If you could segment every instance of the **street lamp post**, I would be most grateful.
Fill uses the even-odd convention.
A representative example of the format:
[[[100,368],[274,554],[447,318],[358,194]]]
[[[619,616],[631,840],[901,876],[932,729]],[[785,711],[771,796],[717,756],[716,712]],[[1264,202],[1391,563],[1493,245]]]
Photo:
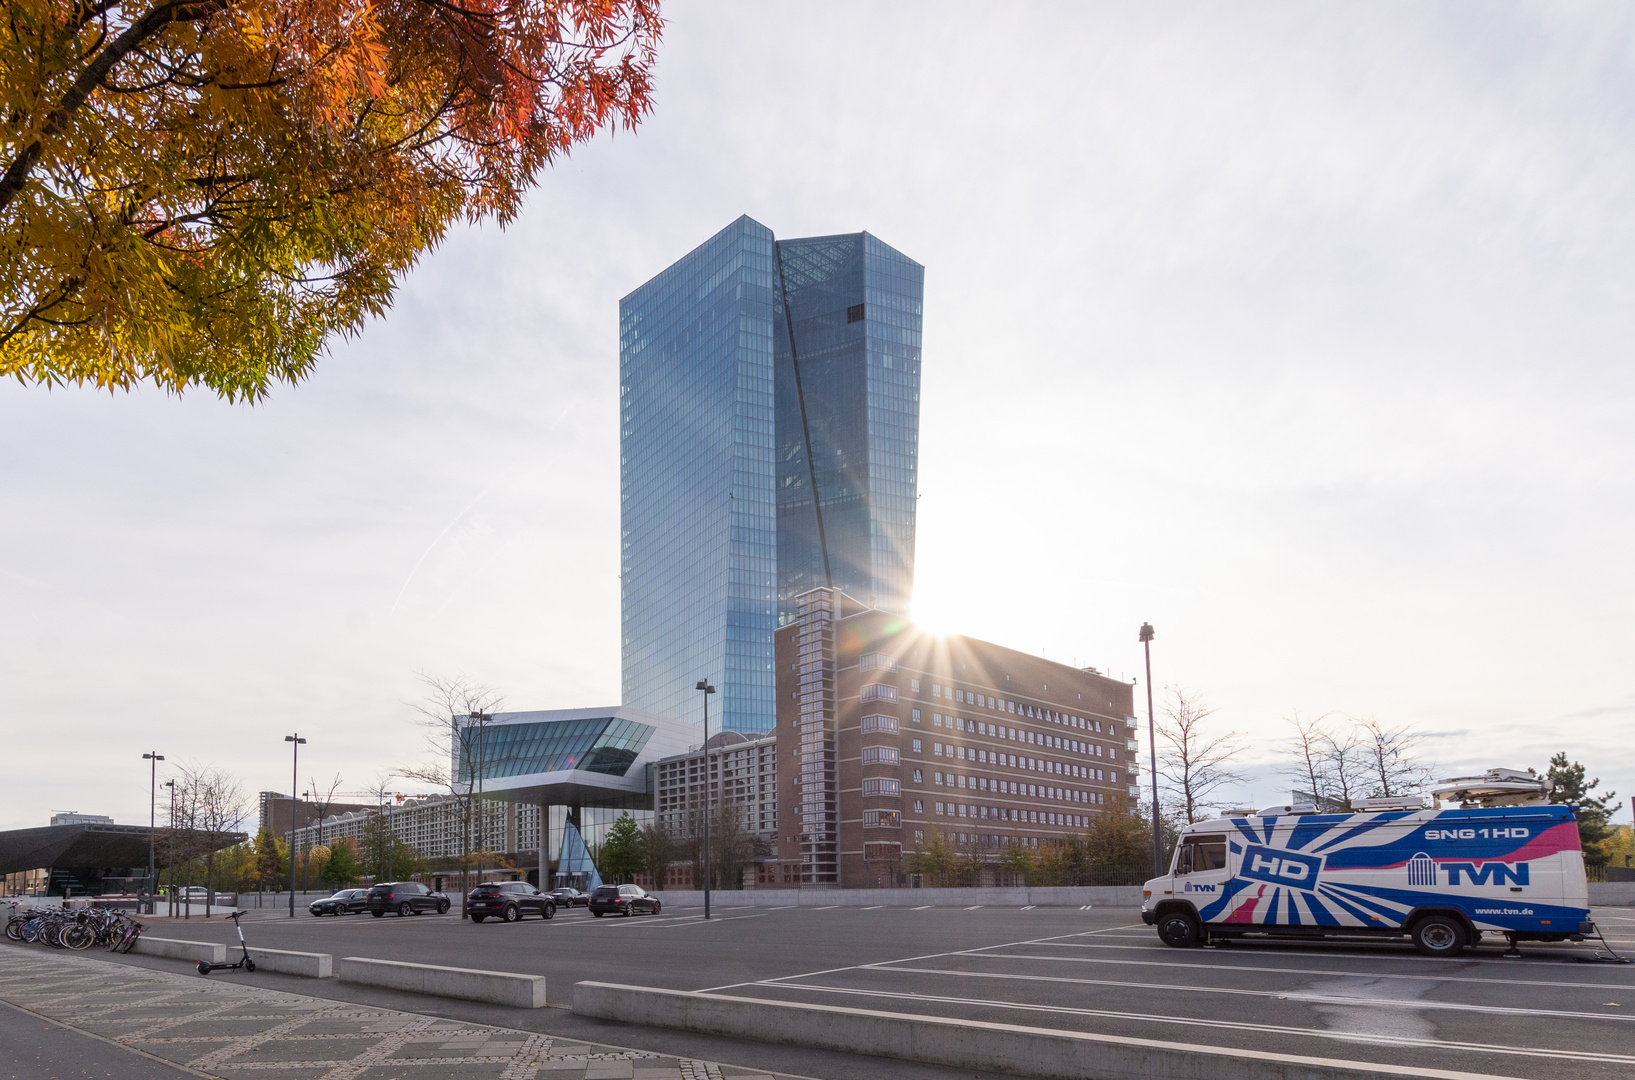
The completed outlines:
[[[1148,697],[1150,772],[1152,787],[1152,815],[1154,871],[1154,877],[1163,875],[1161,831],[1158,784],[1156,768],[1156,743],[1150,653],[1150,644],[1154,637],[1154,630],[1151,624],[1144,622],[1140,630],[1139,640],[1144,646],[1147,699]]]
[[[703,731],[704,735],[703,750],[704,757],[703,776],[704,814],[703,821],[704,919],[710,919],[710,886],[712,871],[710,856],[710,814],[711,810],[710,761],[708,746],[708,697],[717,690],[705,680],[699,680],[694,688],[704,695]]]
[[[173,918],[175,913],[174,870],[175,812],[175,780],[169,780],[166,785],[170,790],[169,843],[168,842],[167,868],[170,879],[169,902],[170,914]]]
[[[481,886],[486,836],[482,799],[483,795],[486,763],[485,724],[493,719],[493,715],[482,711],[468,713],[468,720],[477,724],[476,759],[477,797],[474,806],[476,817],[475,825],[477,853],[476,872],[477,884]]]
[[[148,914],[154,914],[152,905],[155,888],[156,860],[154,831],[156,826],[156,767],[158,761],[165,760],[164,756],[153,751],[143,754],[143,758],[150,761],[150,846],[148,871],[146,889],[149,899],[149,907]]]
[[[295,854],[294,835],[298,805],[298,746],[307,742],[305,738],[299,737],[298,733],[284,737],[285,742],[292,744],[292,775],[291,794],[292,806],[288,849],[291,862],[290,871],[290,884],[289,917],[294,918],[295,895],[294,890],[294,860]]]

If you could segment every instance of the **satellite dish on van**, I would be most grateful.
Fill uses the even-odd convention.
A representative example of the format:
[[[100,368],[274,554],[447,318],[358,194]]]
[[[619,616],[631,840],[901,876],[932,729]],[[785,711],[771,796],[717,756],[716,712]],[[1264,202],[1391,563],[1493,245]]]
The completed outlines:
[[[1433,797],[1443,801],[1455,801],[1472,808],[1520,805],[1548,802],[1555,784],[1547,777],[1513,769],[1493,768],[1481,776],[1444,779],[1432,791]]]

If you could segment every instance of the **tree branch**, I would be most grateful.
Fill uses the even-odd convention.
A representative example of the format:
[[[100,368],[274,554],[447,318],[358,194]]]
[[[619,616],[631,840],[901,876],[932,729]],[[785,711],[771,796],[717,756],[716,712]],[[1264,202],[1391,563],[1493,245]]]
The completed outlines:
[[[232,6],[235,0],[183,0],[158,6],[130,25],[80,73],[51,112],[47,114],[39,136],[22,150],[0,177],[0,211],[4,210],[20,190],[43,155],[45,140],[62,132],[72,116],[107,77],[115,65],[173,23],[196,21]]]

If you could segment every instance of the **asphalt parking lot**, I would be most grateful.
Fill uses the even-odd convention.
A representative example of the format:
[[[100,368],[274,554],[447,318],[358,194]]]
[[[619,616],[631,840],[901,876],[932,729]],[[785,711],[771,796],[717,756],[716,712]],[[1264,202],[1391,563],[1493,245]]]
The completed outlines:
[[[1405,944],[1234,943],[1217,949],[1175,950],[1162,946],[1133,909],[851,908],[725,909],[706,924],[699,908],[667,908],[660,917],[594,919],[579,908],[548,921],[473,925],[456,917],[245,918],[245,932],[252,945],[545,974],[552,1005],[571,1005],[573,982],[590,980],[1051,1027],[1304,1055],[1532,1078],[1626,1077],[1635,1071],[1635,966],[1579,963],[1596,951],[1591,945],[1531,945],[1520,960],[1501,959],[1502,946],[1483,947],[1453,961],[1423,958]],[[1635,954],[1635,909],[1615,908],[1595,912],[1614,949]],[[194,922],[154,929],[161,936],[233,941],[231,924]],[[307,990],[332,996],[352,992],[344,986]],[[559,1013],[540,1022],[567,1022]]]

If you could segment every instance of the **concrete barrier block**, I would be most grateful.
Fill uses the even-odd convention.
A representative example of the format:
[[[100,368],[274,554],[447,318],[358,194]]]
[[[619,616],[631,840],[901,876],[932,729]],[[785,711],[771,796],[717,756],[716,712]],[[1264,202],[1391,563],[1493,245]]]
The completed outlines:
[[[1435,1069],[1404,1067],[967,1020],[579,981],[574,988],[574,1013],[586,1016],[791,1045],[820,1048],[1056,1080],[1150,1080],[1155,1076],[1180,1080],[1361,1080],[1386,1077],[1451,1080],[1478,1080],[1475,1074]]]
[[[520,1008],[542,1009],[546,1004],[546,981],[544,976],[397,962],[346,956],[338,961],[337,970],[339,981],[441,997],[477,1001]]]
[[[329,978],[334,976],[333,955],[314,953],[289,951],[250,947],[248,951],[258,970],[290,974],[307,978]]]
[[[137,939],[131,951],[140,954],[196,962],[223,963],[226,959],[226,948],[224,944],[162,938],[144,934]]]
[[[1635,905],[1635,882],[1591,882],[1588,886],[1589,903],[1592,907],[1603,906],[1622,906]]]

